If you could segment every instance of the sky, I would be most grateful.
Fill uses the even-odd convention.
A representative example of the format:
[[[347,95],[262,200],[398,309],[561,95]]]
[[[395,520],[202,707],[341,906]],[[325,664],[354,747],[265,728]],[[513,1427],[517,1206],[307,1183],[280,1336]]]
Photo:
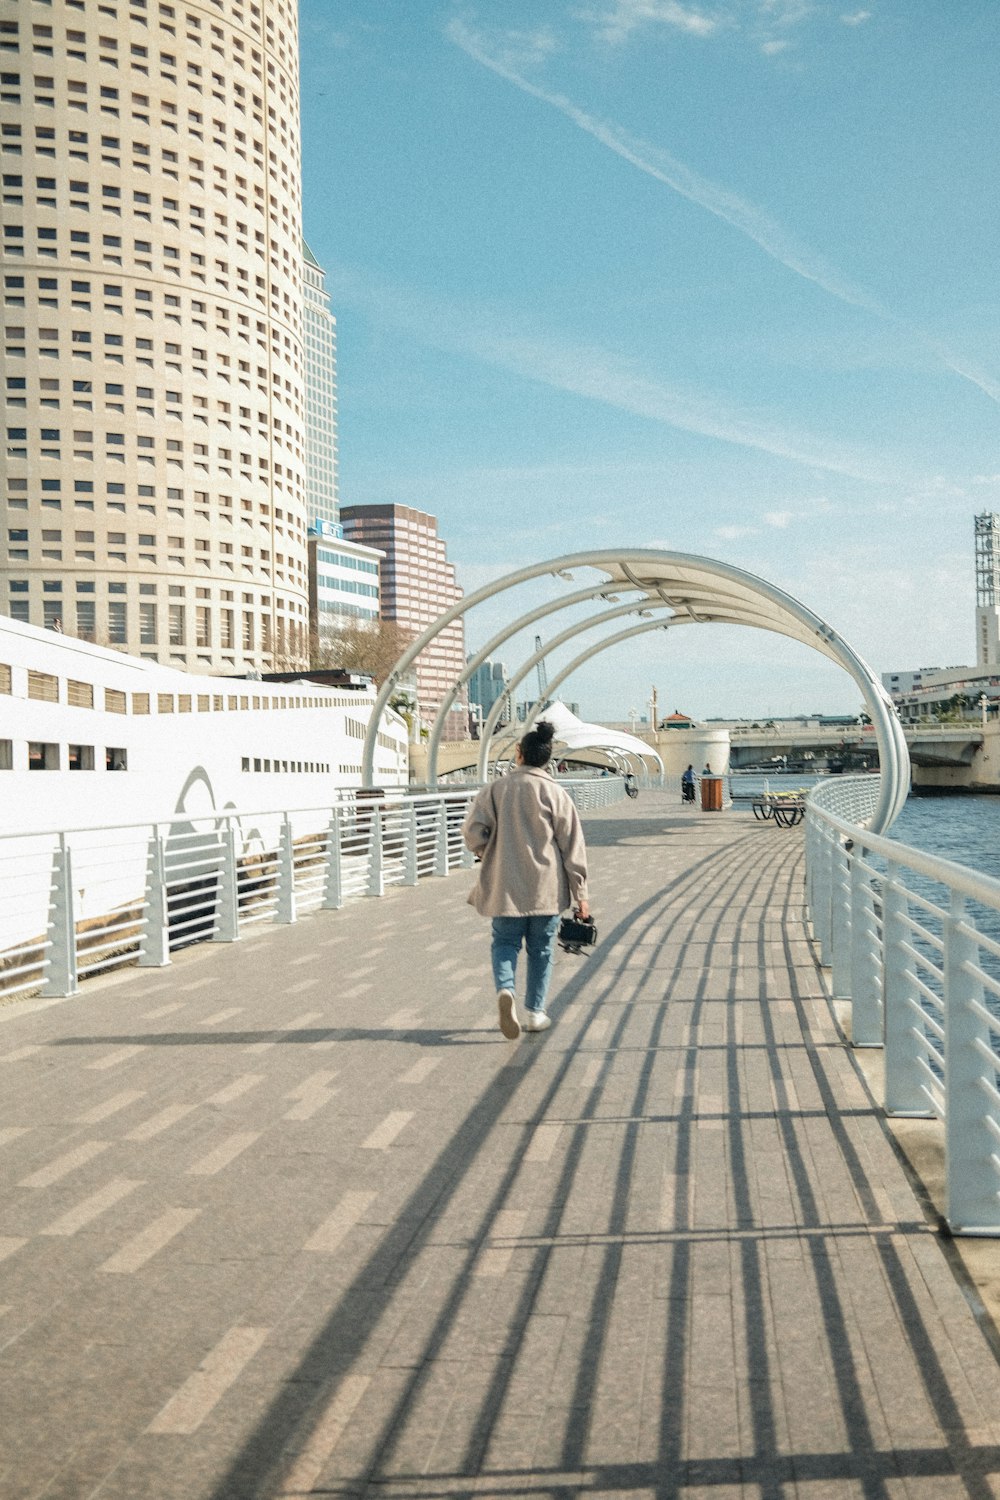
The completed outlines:
[[[1000,7],[992,0],[867,0],[479,0],[301,0],[304,229],[326,276],[337,321],[341,504],[400,502],[433,513],[467,592],[547,558],[616,545],[692,553],[736,565],[780,587],[828,621],[878,673],[975,661],[974,515],[1000,509],[1000,193]],[[654,633],[590,658],[563,689],[589,719],[646,715],[654,685],[660,707],[704,718],[857,711],[862,701],[853,681],[810,649],[754,630],[709,626]],[[467,618],[467,648],[478,649],[512,616],[575,585],[549,580],[479,607]],[[512,669],[532,652],[534,630],[497,653]],[[550,676],[582,648],[580,640],[552,655]]]

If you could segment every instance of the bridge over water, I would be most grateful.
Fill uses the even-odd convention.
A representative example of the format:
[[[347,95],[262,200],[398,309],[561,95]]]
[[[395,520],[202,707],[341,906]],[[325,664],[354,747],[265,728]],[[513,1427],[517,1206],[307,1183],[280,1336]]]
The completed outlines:
[[[55,1005],[13,1004],[0,1011],[2,1215],[0,1222],[0,1489],[5,1497],[208,1500],[283,1496],[738,1497],[986,1497],[1000,1494],[1000,1377],[993,1324],[976,1310],[953,1248],[888,1130],[840,1029],[804,919],[802,838],[741,813],[702,814],[654,792],[586,817],[602,943],[589,961],[560,957],[550,1033],[506,1044],[497,1030],[486,965],[487,928],[464,903],[466,871],[175,957],[170,969],[127,970]]]
[[[1000,726],[992,721],[985,731],[975,725],[956,726],[936,725],[906,727],[904,733],[916,787],[964,788],[997,790],[1000,786]],[[732,769],[766,766],[775,761],[823,769],[834,763],[839,769],[847,758],[854,764],[878,765],[877,747],[871,728],[846,726],[818,730],[784,724],[771,729],[735,729],[730,732],[729,763]],[[481,748],[479,741],[463,740],[441,744],[436,755],[439,774],[475,768]],[[636,734],[667,756],[675,738],[679,744],[682,736],[676,731],[654,735],[640,728]],[[425,780],[428,761],[425,746],[412,746],[411,763],[416,781]],[[600,764],[604,758],[598,753],[588,758]],[[577,754],[574,758],[585,762],[589,756]],[[686,749],[680,763],[685,763],[689,753]]]
[[[838,726],[815,728],[786,723],[769,728],[737,728],[730,731],[730,763],[734,769],[759,764],[780,756],[797,761],[806,759],[822,765],[829,760],[842,760],[845,751],[869,754],[872,764],[877,764],[878,757],[874,734],[870,726]],[[967,769],[983,746],[987,734],[976,724],[953,725],[936,724],[903,727],[911,762],[915,767]],[[995,725],[990,725],[991,738],[995,738]]]

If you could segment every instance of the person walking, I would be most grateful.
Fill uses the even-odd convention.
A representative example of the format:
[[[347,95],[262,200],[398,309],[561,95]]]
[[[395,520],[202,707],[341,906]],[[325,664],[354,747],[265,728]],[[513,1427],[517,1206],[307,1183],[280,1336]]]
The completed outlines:
[[[689,764],[686,770],[682,775],[681,779],[682,795],[682,801],[688,803],[694,803],[695,799],[695,776],[693,764]]]
[[[515,752],[515,768],[507,775],[479,791],[463,823],[463,837],[468,848],[480,861],[477,881],[467,900],[480,914],[492,919],[491,957],[501,1030],[506,1039],[516,1039],[521,1031],[515,1000],[516,963],[522,944],[527,951],[524,1031],[541,1032],[552,1024],[544,1008],[554,960],[554,944],[561,912],[572,904],[578,916],[589,918],[586,847],[579,815],[570,796],[545,769],[551,757],[554,727],[544,720],[522,737]]]

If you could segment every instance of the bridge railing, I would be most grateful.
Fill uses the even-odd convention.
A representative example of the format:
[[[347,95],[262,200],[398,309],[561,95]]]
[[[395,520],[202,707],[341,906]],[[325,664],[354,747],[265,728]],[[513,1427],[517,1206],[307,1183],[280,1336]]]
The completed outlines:
[[[816,789],[809,797],[806,816],[807,900],[822,962],[830,967],[833,998],[850,1002],[851,1040],[856,1047],[884,1047],[884,1107],[888,1115],[938,1120],[943,1128],[945,1160],[945,1216],[953,1233],[1000,1235],[1000,881],[867,831],[860,824],[874,807],[875,777],[852,777]]]
[[[464,786],[439,793],[345,794],[336,805],[295,809],[227,810],[183,815],[149,822],[0,837],[0,1000],[20,995],[59,997],[76,994],[83,978],[132,964],[148,967],[166,966],[177,949],[199,942],[234,942],[261,923],[290,924],[311,910],[340,908],[350,900],[380,896],[392,885],[411,885],[473,864],[460,831],[477,786]],[[624,780],[611,777],[563,784],[582,810],[608,805],[625,797]]]

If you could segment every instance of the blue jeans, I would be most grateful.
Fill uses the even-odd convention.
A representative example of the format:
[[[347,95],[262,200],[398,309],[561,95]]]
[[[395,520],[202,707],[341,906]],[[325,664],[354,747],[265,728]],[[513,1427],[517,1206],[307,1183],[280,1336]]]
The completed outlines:
[[[544,1009],[554,961],[554,941],[559,922],[557,915],[496,917],[492,919],[492,946],[491,951],[493,974],[496,989],[514,990],[517,958],[523,941],[527,954],[527,973],[525,1003],[527,1010],[537,1012]]]

